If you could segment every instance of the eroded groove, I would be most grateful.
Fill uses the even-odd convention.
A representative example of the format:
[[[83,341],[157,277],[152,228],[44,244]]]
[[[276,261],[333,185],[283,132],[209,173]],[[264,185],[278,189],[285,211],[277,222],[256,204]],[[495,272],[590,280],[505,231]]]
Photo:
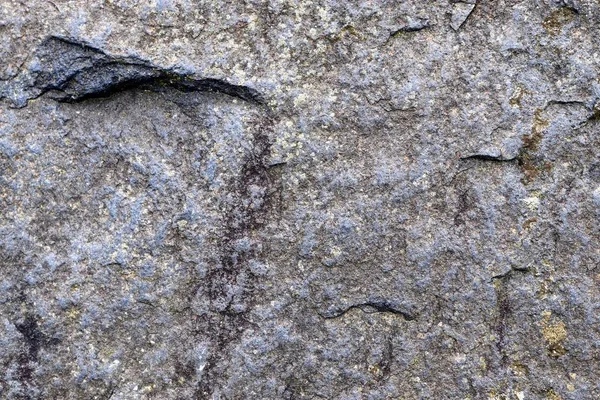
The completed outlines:
[[[50,37],[41,44],[34,58],[35,68],[23,71],[0,91],[0,98],[9,98],[15,107],[25,107],[28,101],[47,94],[57,101],[62,102],[73,103],[99,97],[108,97],[123,91],[138,88],[154,91],[160,91],[171,88],[184,92],[217,92],[256,104],[263,104],[261,97],[257,91],[249,87],[234,85],[222,80],[210,78],[200,78],[192,74],[179,72],[171,68],[163,68],[134,57],[123,57],[111,55],[88,44],[60,37]]]
[[[26,350],[20,354],[17,360],[19,365],[18,374],[18,378],[25,387],[27,387],[32,384],[34,378],[35,366],[38,363],[39,353],[43,347],[58,344],[58,339],[46,336],[40,329],[37,321],[34,316],[28,314],[22,322],[14,324],[17,331],[22,335]]]
[[[496,297],[496,307],[495,324],[494,328],[496,339],[495,346],[500,358],[502,367],[505,368],[508,362],[507,339],[509,319],[512,312],[512,307],[508,293],[508,289],[507,285],[511,275],[509,273],[504,276],[496,278],[497,282],[494,286]]]
[[[235,285],[238,277],[241,273],[246,273],[249,277],[237,302],[246,304],[249,310],[252,304],[255,277],[250,270],[249,263],[251,259],[260,259],[262,255],[260,248],[253,246],[243,251],[236,247],[236,242],[252,237],[263,226],[272,208],[271,198],[275,191],[269,190],[270,183],[267,161],[271,151],[270,130],[275,123],[268,111],[252,130],[251,151],[246,157],[237,179],[231,188],[237,200],[227,208],[219,250],[220,262],[208,271],[205,283],[211,312],[198,318],[205,323],[203,334],[208,334],[213,340],[213,347],[204,367],[202,379],[197,386],[195,396],[199,399],[210,399],[226,373],[225,365],[226,356],[233,347],[244,329],[254,324],[247,316],[248,310],[236,310],[234,306],[236,299],[228,295],[228,287]],[[200,286],[193,290],[198,293]]]

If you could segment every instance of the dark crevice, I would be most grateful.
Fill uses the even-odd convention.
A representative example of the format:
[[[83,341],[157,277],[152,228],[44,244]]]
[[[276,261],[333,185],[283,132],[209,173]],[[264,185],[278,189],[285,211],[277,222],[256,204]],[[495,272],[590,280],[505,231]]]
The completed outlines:
[[[501,364],[504,370],[508,363],[507,342],[506,338],[508,327],[509,318],[512,314],[511,303],[508,295],[507,280],[510,279],[510,273],[498,279],[500,280],[494,285],[496,294],[496,312],[494,329],[496,334],[496,341],[495,346],[501,360]]]
[[[583,107],[587,109],[588,108],[585,102],[576,100],[549,100],[543,108],[543,110],[545,110],[549,107],[554,105],[561,106],[579,106]]]
[[[473,6],[466,16],[465,15],[464,19],[454,26],[451,23],[451,27],[456,31],[460,30],[463,26],[465,26],[471,17],[474,13],[478,5],[478,1],[464,1],[456,0],[458,1],[453,1],[451,2],[455,4],[457,3],[471,5]]]
[[[478,6],[478,1],[474,0],[476,1],[465,1],[462,3],[468,4],[472,4],[473,6],[473,7],[464,20],[461,24],[461,27],[463,27],[469,20],[472,16],[476,10]]]
[[[381,361],[379,363],[379,367],[381,371],[381,379],[385,379],[389,377],[391,373],[391,369],[394,358],[394,349],[392,339],[390,336],[386,340],[384,349]]]
[[[497,156],[485,154],[474,154],[466,156],[459,158],[462,160],[477,160],[486,161],[501,162],[505,162],[518,161],[518,156],[507,158],[501,155]]]
[[[406,25],[389,33],[389,35],[384,44],[386,44],[391,40],[405,33],[413,33],[425,30],[431,27],[427,19],[419,19],[412,21]]]
[[[51,96],[57,101],[69,103],[75,103],[94,98],[106,98],[127,90],[138,89],[160,92],[165,90],[165,88],[172,88],[184,92],[215,92],[224,94],[241,99],[245,101],[259,103],[258,96],[250,89],[246,87],[231,85],[223,81],[215,79],[196,79],[188,75],[180,75],[167,71],[160,71],[156,76],[133,78],[121,82],[111,83],[106,86],[90,92],[85,92],[62,96],[62,92],[58,97],[55,95]]]
[[[421,31],[429,28],[430,26],[426,20],[425,22],[417,24],[413,24],[402,27],[390,33],[390,38],[391,38],[402,33],[408,33]]]
[[[352,305],[344,309],[338,309],[330,312],[320,313],[321,316],[326,319],[333,319],[341,317],[353,309],[358,309],[367,314],[378,313],[389,313],[400,316],[407,321],[413,321],[416,317],[406,311],[400,309],[396,306],[387,301],[384,300],[380,301],[371,301]]]
[[[519,268],[512,267],[512,268],[505,272],[501,274],[495,275],[490,279],[490,283],[493,283],[494,280],[500,279],[500,280],[509,278],[515,273],[526,273],[530,272],[530,271],[529,267]]]
[[[244,86],[233,85],[223,80],[208,78],[200,78],[192,74],[182,73],[170,68],[163,68],[134,57],[123,57],[110,55],[99,49],[84,43],[65,38],[53,36],[45,40],[38,49],[35,56],[39,65],[33,70],[22,71],[0,95],[0,98],[6,98],[10,92],[22,93],[18,96],[11,99],[16,107],[26,106],[28,101],[47,94],[57,101],[71,103],[80,102],[91,98],[108,97],[120,92],[137,88],[153,91],[160,91],[171,88],[184,92],[217,92],[256,104],[264,104],[259,93],[254,89]]]

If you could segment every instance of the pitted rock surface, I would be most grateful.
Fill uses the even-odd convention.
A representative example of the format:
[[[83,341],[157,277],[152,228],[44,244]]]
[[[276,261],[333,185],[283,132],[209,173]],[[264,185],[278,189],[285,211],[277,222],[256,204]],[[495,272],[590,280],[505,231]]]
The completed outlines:
[[[552,1],[284,1],[92,0],[2,1],[0,5],[0,284],[0,399],[599,399],[600,313],[600,3],[594,0]]]

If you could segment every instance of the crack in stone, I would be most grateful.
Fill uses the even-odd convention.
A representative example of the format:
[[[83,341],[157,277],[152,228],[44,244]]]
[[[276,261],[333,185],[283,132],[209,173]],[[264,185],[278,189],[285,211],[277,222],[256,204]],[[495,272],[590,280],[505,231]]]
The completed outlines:
[[[467,21],[477,6],[477,2],[472,0],[470,1],[455,1],[453,5],[453,11],[450,26],[454,31],[458,31]]]
[[[543,108],[544,111],[551,106],[555,105],[560,106],[581,106],[587,109],[589,109],[585,102],[577,100],[549,100]]]
[[[507,279],[511,277],[513,273],[517,272],[522,273],[526,273],[530,272],[530,268],[531,267],[527,266],[526,267],[520,268],[511,267],[509,270],[503,273],[492,276],[490,280],[490,284],[494,282],[494,280],[498,280]]]
[[[385,43],[387,44],[390,40],[399,35],[403,33],[412,33],[420,31],[427,29],[431,27],[429,20],[420,18],[411,21],[404,26],[391,32],[390,33],[388,38]]]
[[[88,44],[61,37],[53,36],[42,42],[34,58],[33,67],[21,72],[17,77],[0,87],[0,99],[7,98],[18,108],[25,107],[28,101],[47,94],[56,101],[70,103],[80,102],[91,98],[108,97],[120,92],[136,88],[158,92],[171,88],[184,92],[217,92],[259,105],[265,105],[258,91],[246,86],[233,85],[223,80],[210,78],[201,78],[192,74],[179,72],[172,68],[164,68],[134,57],[125,57],[110,55]]]
[[[367,314],[380,313],[389,313],[400,316],[407,321],[412,321],[416,319],[416,316],[406,311],[400,309],[386,300],[379,301],[370,301],[351,305],[344,309],[338,309],[334,311],[322,313],[318,313],[325,319],[333,319],[341,317],[353,309],[358,309]]]
[[[472,159],[475,160],[490,161],[497,162],[505,162],[518,161],[520,157],[516,156],[509,158],[505,158],[502,156],[497,156],[486,154],[474,154],[466,156],[460,158],[460,160],[468,160]]]

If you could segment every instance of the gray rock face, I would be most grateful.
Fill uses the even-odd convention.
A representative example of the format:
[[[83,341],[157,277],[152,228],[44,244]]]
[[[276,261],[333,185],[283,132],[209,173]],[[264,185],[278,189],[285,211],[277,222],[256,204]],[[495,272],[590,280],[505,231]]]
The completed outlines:
[[[0,17],[0,252],[0,399],[593,399],[600,397],[598,360],[600,356],[600,135],[600,3],[594,1],[287,2],[93,1],[2,2]]]

